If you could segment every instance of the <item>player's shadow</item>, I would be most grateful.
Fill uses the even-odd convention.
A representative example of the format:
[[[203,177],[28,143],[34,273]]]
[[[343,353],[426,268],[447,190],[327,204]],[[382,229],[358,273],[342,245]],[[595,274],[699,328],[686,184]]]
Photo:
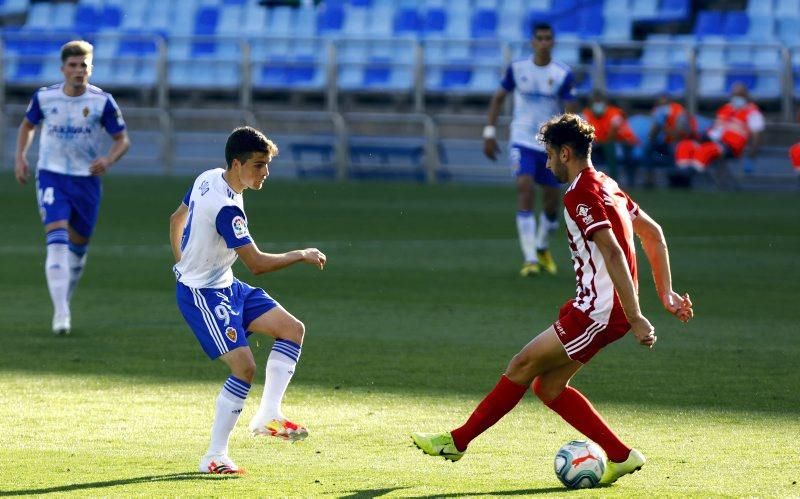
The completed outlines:
[[[493,497],[500,496],[522,496],[568,492],[568,490],[563,487],[545,487],[541,488],[535,488],[515,490],[506,490],[486,492],[468,492],[450,493],[419,496],[414,496],[414,499],[428,499],[454,497],[468,497],[489,496]]]
[[[364,499],[384,496],[385,495],[397,490],[408,488],[409,487],[389,487],[391,488],[373,489],[369,489],[353,491],[350,491],[351,493],[347,495],[340,496],[341,499]]]
[[[175,481],[210,480],[222,480],[238,478],[238,475],[213,475],[205,473],[195,472],[183,472],[163,475],[154,475],[115,480],[70,484],[45,488],[17,490],[10,491],[0,490],[0,496],[43,495],[43,494],[67,492],[81,490],[95,489],[133,484]]]

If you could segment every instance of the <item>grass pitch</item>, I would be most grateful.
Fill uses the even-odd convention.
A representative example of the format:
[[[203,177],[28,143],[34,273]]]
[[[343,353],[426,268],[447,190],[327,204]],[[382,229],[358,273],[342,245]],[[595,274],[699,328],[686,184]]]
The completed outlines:
[[[256,407],[263,383],[263,364],[272,341],[252,338],[260,372],[231,441],[230,455],[249,472],[244,477],[213,477],[196,473],[197,461],[207,445],[215,398],[227,374],[223,364],[208,361],[175,308],[167,221],[192,179],[116,177],[106,179],[104,204],[85,275],[73,302],[73,335],[59,339],[49,332],[51,310],[43,273],[44,245],[32,187],[21,188],[5,173],[0,188],[3,204],[0,280],[3,351],[0,367],[0,438],[4,467],[0,495],[145,496],[261,496],[420,497],[533,495],[634,497],[800,496],[800,455],[796,450],[800,427],[800,343],[798,326],[800,205],[795,194],[633,192],[642,207],[662,223],[670,243],[675,289],[692,293],[698,316],[686,327],[661,310],[640,250],[642,306],[660,335],[658,345],[649,352],[627,337],[600,353],[574,380],[626,442],[642,450],[650,460],[643,470],[607,488],[573,492],[563,489],[552,472],[552,458],[561,444],[580,435],[529,395],[513,412],[473,443],[467,456],[457,464],[426,457],[410,445],[410,430],[442,431],[460,425],[495,382],[513,353],[554,320],[558,307],[574,293],[574,283],[563,233],[554,234],[553,247],[561,274],[525,280],[517,276],[519,258],[514,225],[514,193],[510,187],[393,184],[267,183],[264,190],[244,195],[252,233],[262,249],[276,252],[315,244],[328,254],[329,264],[324,273],[302,265],[256,278],[238,264],[234,270],[242,280],[261,286],[306,323],[308,333],[300,364],[283,406],[288,416],[309,425],[310,439],[295,445],[247,437],[246,424]]]

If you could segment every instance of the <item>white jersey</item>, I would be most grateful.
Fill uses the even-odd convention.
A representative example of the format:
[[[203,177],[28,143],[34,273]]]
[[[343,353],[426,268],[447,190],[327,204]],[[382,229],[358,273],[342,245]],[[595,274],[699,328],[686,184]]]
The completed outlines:
[[[510,143],[542,151],[546,148],[537,138],[541,125],[546,121],[563,112],[564,102],[574,100],[574,77],[569,67],[553,60],[545,66],[537,66],[531,58],[511,63],[501,83],[501,87],[508,92],[514,92],[514,103],[510,134]]]
[[[111,135],[115,135],[125,129],[125,123],[119,108],[111,95],[92,85],[88,85],[85,92],[81,96],[72,97],[65,94],[62,83],[40,89],[34,94],[26,111],[26,118],[34,125],[42,124],[37,168],[63,174],[79,176],[89,176],[91,162],[101,155],[99,148],[101,138],[99,134],[101,127]]]
[[[184,202],[190,209],[181,241],[181,260],[173,267],[177,280],[190,288],[223,288],[231,286],[233,282],[233,275],[231,267],[237,258],[236,248],[252,243],[243,208],[243,196],[232,189],[223,177],[224,169],[216,168],[205,172],[198,176],[193,185],[184,198]]]

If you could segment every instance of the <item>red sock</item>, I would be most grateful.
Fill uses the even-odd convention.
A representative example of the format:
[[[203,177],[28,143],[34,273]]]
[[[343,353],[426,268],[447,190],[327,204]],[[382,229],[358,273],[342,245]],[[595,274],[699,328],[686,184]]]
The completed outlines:
[[[545,405],[558,414],[567,422],[587,437],[595,442],[604,450],[611,461],[622,462],[626,460],[631,449],[624,444],[609,427],[600,414],[595,410],[590,401],[583,396],[579,391],[567,385],[565,390],[554,399]]]
[[[515,384],[504,375],[490,393],[482,400],[464,425],[451,432],[455,446],[460,451],[464,451],[472,440],[492,426],[515,407],[522,398],[527,390],[527,386]]]

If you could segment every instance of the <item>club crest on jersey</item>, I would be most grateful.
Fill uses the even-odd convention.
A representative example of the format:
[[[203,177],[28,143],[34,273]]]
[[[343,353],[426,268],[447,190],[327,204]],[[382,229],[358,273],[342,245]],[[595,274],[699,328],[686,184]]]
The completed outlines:
[[[232,327],[228,327],[225,332],[225,334],[230,341],[235,343],[237,339],[237,333],[236,329]]]
[[[88,117],[90,111],[88,107],[84,107],[82,111],[84,117]]]
[[[209,190],[210,189],[208,181],[203,181],[200,186],[201,196],[205,195]]]
[[[576,209],[576,213],[579,218],[581,218],[584,224],[591,224],[593,221],[593,216],[589,213],[590,207],[584,204],[579,204]]]
[[[237,238],[243,238],[248,236],[247,224],[244,218],[240,216],[235,216],[232,221],[232,226],[234,234]]]

